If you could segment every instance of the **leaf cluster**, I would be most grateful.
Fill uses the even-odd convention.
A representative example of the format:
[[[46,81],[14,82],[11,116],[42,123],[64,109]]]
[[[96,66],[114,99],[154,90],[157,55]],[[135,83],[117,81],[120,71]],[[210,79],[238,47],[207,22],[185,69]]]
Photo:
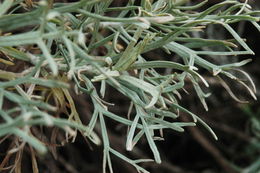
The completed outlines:
[[[241,84],[255,100],[255,86],[248,74],[238,68],[248,63],[249,59],[230,64],[216,64],[212,59],[224,56],[231,56],[254,54],[242,37],[232,28],[232,24],[242,21],[251,22],[260,32],[259,19],[259,11],[253,11],[246,1],[242,3],[236,0],[225,0],[201,11],[199,9],[206,4],[207,0],[192,6],[185,6],[182,1],[166,0],[159,0],[155,1],[143,0],[138,5],[132,0],[122,7],[111,7],[113,0],[82,0],[71,3],[52,3],[45,1],[30,3],[19,0],[5,0],[0,5],[0,62],[10,69],[21,62],[27,63],[27,69],[16,72],[9,70],[0,70],[0,115],[2,119],[0,126],[0,136],[14,135],[22,139],[21,147],[27,143],[39,152],[43,153],[47,151],[45,145],[31,133],[31,128],[37,126],[54,126],[63,129],[69,138],[75,138],[78,131],[97,145],[102,143],[104,148],[104,157],[103,170],[106,171],[106,165],[112,173],[111,153],[131,164],[140,172],[149,172],[139,165],[140,162],[152,161],[148,159],[133,160],[128,158],[111,147],[105,119],[108,118],[129,127],[126,140],[126,149],[131,151],[142,137],[145,137],[152,152],[156,163],[161,163],[160,153],[154,141],[164,137],[155,135],[157,130],[162,134],[164,129],[171,129],[178,132],[183,132],[185,126],[194,126],[199,122],[217,139],[211,128],[200,118],[178,103],[185,91],[185,83],[191,83],[204,108],[209,110],[205,99],[211,95],[203,90],[210,86],[207,79],[200,74],[200,70],[205,70],[213,78],[218,80],[234,99],[240,102],[245,102],[237,97],[223,78],[227,78]],[[131,102],[128,116],[118,115],[108,110],[110,104],[103,100],[109,85],[127,97]],[[89,125],[82,124],[80,116],[77,112],[71,92],[88,95],[91,99],[94,108]],[[210,25],[217,25],[223,27],[233,37],[225,40],[211,39],[193,36],[202,32]],[[180,61],[174,59],[160,58],[151,61],[145,54],[159,49],[172,56],[179,57]],[[191,116],[192,122],[180,122],[178,118],[182,112]],[[95,131],[95,127],[100,127],[102,137],[98,137]],[[162,73],[157,69],[169,69],[170,73]],[[68,118],[62,118],[57,112],[66,114]],[[98,82],[101,86],[99,92],[96,87]],[[6,106],[7,102],[12,106]],[[241,46],[242,50],[236,49]],[[100,51],[105,48],[105,52]]]

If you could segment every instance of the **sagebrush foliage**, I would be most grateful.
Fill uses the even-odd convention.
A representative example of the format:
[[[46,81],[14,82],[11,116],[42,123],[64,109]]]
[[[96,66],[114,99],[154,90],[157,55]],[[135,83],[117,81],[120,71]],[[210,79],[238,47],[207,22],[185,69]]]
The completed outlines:
[[[46,146],[36,137],[31,133],[30,129],[39,126],[56,126],[65,130],[68,139],[75,138],[78,131],[97,145],[104,145],[104,160],[103,169],[105,173],[107,164],[112,173],[112,162],[109,156],[112,154],[130,163],[140,172],[149,172],[137,164],[152,160],[148,159],[132,160],[110,147],[109,135],[107,131],[105,118],[110,118],[117,122],[129,127],[126,140],[126,150],[132,150],[141,137],[145,137],[157,163],[161,163],[160,154],[154,141],[159,138],[153,133],[168,128],[182,133],[185,126],[194,126],[200,122],[217,139],[210,127],[197,116],[178,103],[179,99],[186,96],[185,83],[191,82],[204,108],[208,109],[205,98],[211,95],[203,91],[206,87],[210,87],[207,81],[200,73],[203,68],[203,73],[217,79],[236,101],[243,102],[232,91],[224,79],[233,80],[242,85],[255,100],[255,87],[248,74],[238,68],[251,61],[249,59],[230,64],[215,64],[214,59],[223,56],[231,56],[253,54],[253,52],[233,28],[233,24],[242,21],[249,21],[259,30],[259,11],[253,11],[246,1],[242,3],[236,0],[226,0],[203,10],[202,6],[206,4],[207,0],[193,6],[186,6],[185,1],[177,0],[141,0],[141,4],[136,4],[134,0],[129,0],[126,6],[121,7],[111,6],[113,0],[82,0],[71,3],[56,3],[44,1],[37,2],[18,0],[5,0],[0,5],[0,60],[1,64],[0,77],[0,113],[1,117],[0,136],[14,135],[23,139],[15,148],[19,149],[25,146],[25,142],[41,153],[47,152]],[[119,92],[128,97],[131,102],[129,106],[129,115],[116,115],[107,108],[112,105],[103,100],[108,85],[113,87]],[[86,125],[81,123],[81,117],[78,113],[71,95],[72,91],[79,95],[84,94],[91,98],[94,109],[90,122]],[[233,38],[221,40],[200,37],[206,28],[212,25],[222,26]],[[165,51],[169,56],[151,60],[145,53],[155,50]],[[193,121],[189,122],[180,122],[176,119],[180,116],[180,112],[186,113],[192,117]],[[17,71],[12,71],[13,67],[18,66],[22,61],[24,66]],[[102,136],[95,134],[95,127],[100,127]],[[67,118],[61,118],[60,113],[67,114]],[[98,92],[96,88],[97,83],[101,86]],[[160,69],[167,69],[167,73],[163,73]],[[173,56],[180,59],[168,59]],[[242,51],[236,48],[241,47]]]

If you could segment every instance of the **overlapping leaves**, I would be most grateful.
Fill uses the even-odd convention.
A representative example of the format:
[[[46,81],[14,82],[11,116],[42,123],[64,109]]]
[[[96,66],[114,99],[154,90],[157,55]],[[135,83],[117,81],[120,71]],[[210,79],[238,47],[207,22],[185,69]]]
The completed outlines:
[[[195,91],[206,110],[208,109],[205,99],[211,94],[203,92],[202,83],[205,87],[209,87],[207,80],[199,73],[199,69],[205,69],[222,84],[232,97],[238,101],[242,102],[232,91],[222,77],[227,77],[239,83],[255,98],[255,87],[247,72],[236,69],[250,61],[246,60],[231,64],[215,64],[204,57],[229,56],[252,54],[254,53],[232,27],[232,24],[242,21],[249,21],[259,30],[259,11],[253,11],[249,5],[235,0],[227,0],[212,6],[201,12],[196,11],[208,2],[205,1],[193,6],[184,6],[181,1],[160,0],[156,1],[142,0],[139,7],[131,0],[123,7],[111,7],[112,0],[107,1],[97,0],[83,0],[72,3],[47,4],[46,0],[35,4],[31,7],[21,1],[15,1],[5,0],[0,6],[0,50],[5,57],[0,59],[6,66],[15,65],[15,61],[25,61],[30,68],[18,73],[0,70],[0,108],[9,99],[15,106],[0,112],[4,121],[0,126],[0,135],[14,134],[20,137],[36,149],[42,152],[46,150],[43,144],[30,133],[30,127],[37,125],[55,126],[60,127],[69,133],[68,127],[78,130],[85,136],[89,137],[94,143],[99,144],[100,140],[94,132],[96,126],[100,126],[104,151],[104,173],[108,164],[110,172],[113,172],[110,154],[115,155],[131,164],[140,172],[148,172],[137,164],[139,163],[152,160],[132,160],[111,148],[105,117],[110,118],[129,127],[126,142],[126,149],[131,151],[141,138],[145,137],[152,151],[156,162],[161,163],[160,154],[155,143],[155,139],[161,139],[163,136],[155,136],[155,131],[163,132],[163,129],[168,128],[182,133],[185,126],[194,126],[197,122],[201,123],[217,138],[212,129],[196,115],[177,103],[182,96],[181,90],[185,90],[185,83],[188,81],[192,83]],[[128,116],[118,115],[108,111],[107,103],[101,99],[106,93],[107,84],[111,86],[130,99],[131,103]],[[94,109],[91,119],[87,127],[82,124],[71,96],[72,88],[79,94],[86,94],[91,97]],[[232,37],[226,40],[218,40],[196,37],[192,34],[202,32],[209,25],[219,25],[226,29]],[[166,60],[162,57],[152,61],[144,54],[159,48],[171,55],[176,55],[183,61]],[[64,104],[69,104],[70,112],[68,119],[54,118],[53,113]],[[180,112],[191,115],[193,122],[179,122],[175,120],[180,116]],[[160,74],[157,68],[171,70],[171,74]],[[23,47],[35,45],[36,54]],[[101,83],[100,95],[96,90],[95,85],[97,81]],[[248,80],[240,79],[235,72],[242,74]],[[58,105],[51,105],[51,99],[57,100]],[[103,46],[107,50],[100,56],[100,50]],[[109,18],[110,11],[117,15]],[[68,85],[68,81],[72,81],[75,87]],[[18,13],[19,10],[29,10],[28,12]],[[26,28],[23,32],[17,33],[21,28]],[[243,50],[236,50],[239,45]],[[38,92],[46,94],[33,95]],[[5,59],[11,57],[9,61]]]

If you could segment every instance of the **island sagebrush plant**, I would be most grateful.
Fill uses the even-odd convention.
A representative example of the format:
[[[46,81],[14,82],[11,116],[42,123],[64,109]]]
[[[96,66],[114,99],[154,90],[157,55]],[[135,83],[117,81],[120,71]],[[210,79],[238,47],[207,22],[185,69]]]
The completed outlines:
[[[6,159],[14,155],[21,155],[24,147],[29,147],[32,155],[33,171],[38,172],[35,152],[40,153],[48,152],[45,143],[31,129],[57,127],[63,129],[68,142],[74,140],[78,132],[97,145],[102,145],[104,150],[103,173],[108,165],[108,171],[113,172],[111,155],[116,156],[134,166],[138,172],[149,172],[138,164],[149,161],[162,162],[155,140],[162,137],[156,136],[158,130],[161,134],[164,129],[171,129],[178,132],[184,132],[184,127],[202,124],[217,140],[217,137],[210,127],[200,118],[178,103],[181,96],[185,97],[185,83],[189,82],[193,84],[195,91],[206,111],[208,108],[205,99],[211,95],[204,90],[210,91],[210,86],[207,80],[214,78],[218,80],[235,100],[242,102],[233,92],[225,80],[231,80],[242,86],[255,99],[255,86],[248,74],[239,68],[252,60],[248,59],[229,64],[218,64],[213,60],[222,56],[232,56],[254,54],[244,41],[232,27],[235,22],[246,21],[251,22],[259,31],[259,11],[253,11],[246,1],[242,3],[237,0],[230,0],[222,1],[207,8],[200,8],[206,4],[207,0],[191,6],[184,5],[188,1],[178,0],[142,0],[139,4],[133,0],[129,0],[125,6],[112,6],[113,0],[80,0],[76,2],[66,3],[52,1],[10,0],[5,0],[0,3],[0,107],[1,122],[0,127],[0,135],[4,141],[10,139],[14,141],[10,147]],[[128,128],[125,144],[125,149],[131,151],[142,137],[146,139],[154,157],[150,159],[143,159],[133,160],[125,156],[111,147],[106,121],[107,117]],[[109,85],[130,99],[129,115],[120,115],[112,112],[107,108],[112,105],[103,100]],[[92,102],[93,109],[89,124],[83,124],[72,97],[72,93],[79,95],[88,95]],[[231,36],[224,40],[200,37],[208,25],[222,26]],[[156,50],[163,51],[170,56],[153,59],[144,54]],[[22,156],[18,158],[12,167],[2,164],[2,170],[6,167],[13,170],[22,168],[20,164]],[[178,118],[182,113],[192,116],[192,122],[181,122]],[[169,73],[162,73],[162,69],[168,69]],[[174,55],[179,59],[168,59]],[[211,76],[206,79],[203,75]],[[99,83],[100,89],[96,90]]]

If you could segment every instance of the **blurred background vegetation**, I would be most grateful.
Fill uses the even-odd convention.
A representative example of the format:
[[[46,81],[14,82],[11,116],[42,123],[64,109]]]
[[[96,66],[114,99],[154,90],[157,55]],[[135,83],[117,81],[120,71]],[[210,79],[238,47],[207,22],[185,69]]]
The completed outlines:
[[[170,130],[164,132],[164,141],[157,142],[163,160],[162,164],[148,163],[143,164],[142,166],[153,173],[218,173],[222,172],[231,173],[239,172],[246,173],[260,173],[260,102],[252,100],[244,94],[242,89],[236,85],[234,92],[241,93],[242,100],[249,100],[249,104],[242,104],[237,102],[232,99],[218,81],[210,80],[211,90],[214,94],[208,98],[209,110],[210,111],[206,112],[193,91],[187,96],[182,98],[181,103],[192,112],[198,115],[210,125],[216,133],[219,139],[217,142],[202,128],[194,127],[189,127],[185,133],[176,133]],[[67,144],[64,146],[49,146],[54,150],[46,155],[38,157],[39,170],[43,173],[98,173],[102,171],[102,161],[103,147],[92,145],[82,137],[79,134],[74,143]],[[260,93],[260,33],[249,22],[242,22],[233,26],[242,38],[246,38],[249,46],[255,52],[254,56],[248,56],[245,58],[253,58],[252,62],[242,68],[249,73],[256,85],[257,89],[257,96],[259,99]],[[118,151],[134,158],[151,158],[152,154],[145,140],[140,142],[136,148],[131,152],[127,152],[124,147],[125,140],[126,128],[119,125],[112,121],[107,120],[110,137],[112,146]],[[111,107],[111,110],[117,114],[126,114],[128,110],[129,101],[112,88],[109,88],[105,100],[109,102],[115,103],[116,107]],[[92,108],[88,97],[75,95],[74,99],[76,107],[81,118],[84,123],[89,122]],[[113,166],[115,173],[136,173],[135,169],[125,162],[115,157]],[[208,27],[204,34],[209,38],[223,38],[229,35],[224,29],[213,27]],[[0,159],[1,163],[0,167],[4,167],[7,161],[5,157],[5,153],[8,149],[10,141],[2,141],[0,138]],[[24,151],[22,164],[24,168],[31,169],[31,161],[30,150]],[[222,63],[233,62],[246,57],[235,57],[237,58],[223,57],[217,60]],[[126,0],[114,0],[113,6],[124,6]],[[260,9],[260,1],[249,1],[254,9]],[[162,52],[153,51],[144,56],[155,57],[160,56]],[[189,1],[187,0],[187,4],[191,5],[200,2],[197,0]],[[186,89],[191,92],[193,87],[187,84]],[[219,0],[210,0],[208,6],[213,4]],[[169,54],[164,58],[173,58]],[[45,143],[51,143],[47,138]],[[46,131],[46,134],[51,133],[51,131]],[[60,0],[64,3],[68,0]],[[185,117],[181,119],[185,122]],[[77,0],[70,0],[74,2]]]

